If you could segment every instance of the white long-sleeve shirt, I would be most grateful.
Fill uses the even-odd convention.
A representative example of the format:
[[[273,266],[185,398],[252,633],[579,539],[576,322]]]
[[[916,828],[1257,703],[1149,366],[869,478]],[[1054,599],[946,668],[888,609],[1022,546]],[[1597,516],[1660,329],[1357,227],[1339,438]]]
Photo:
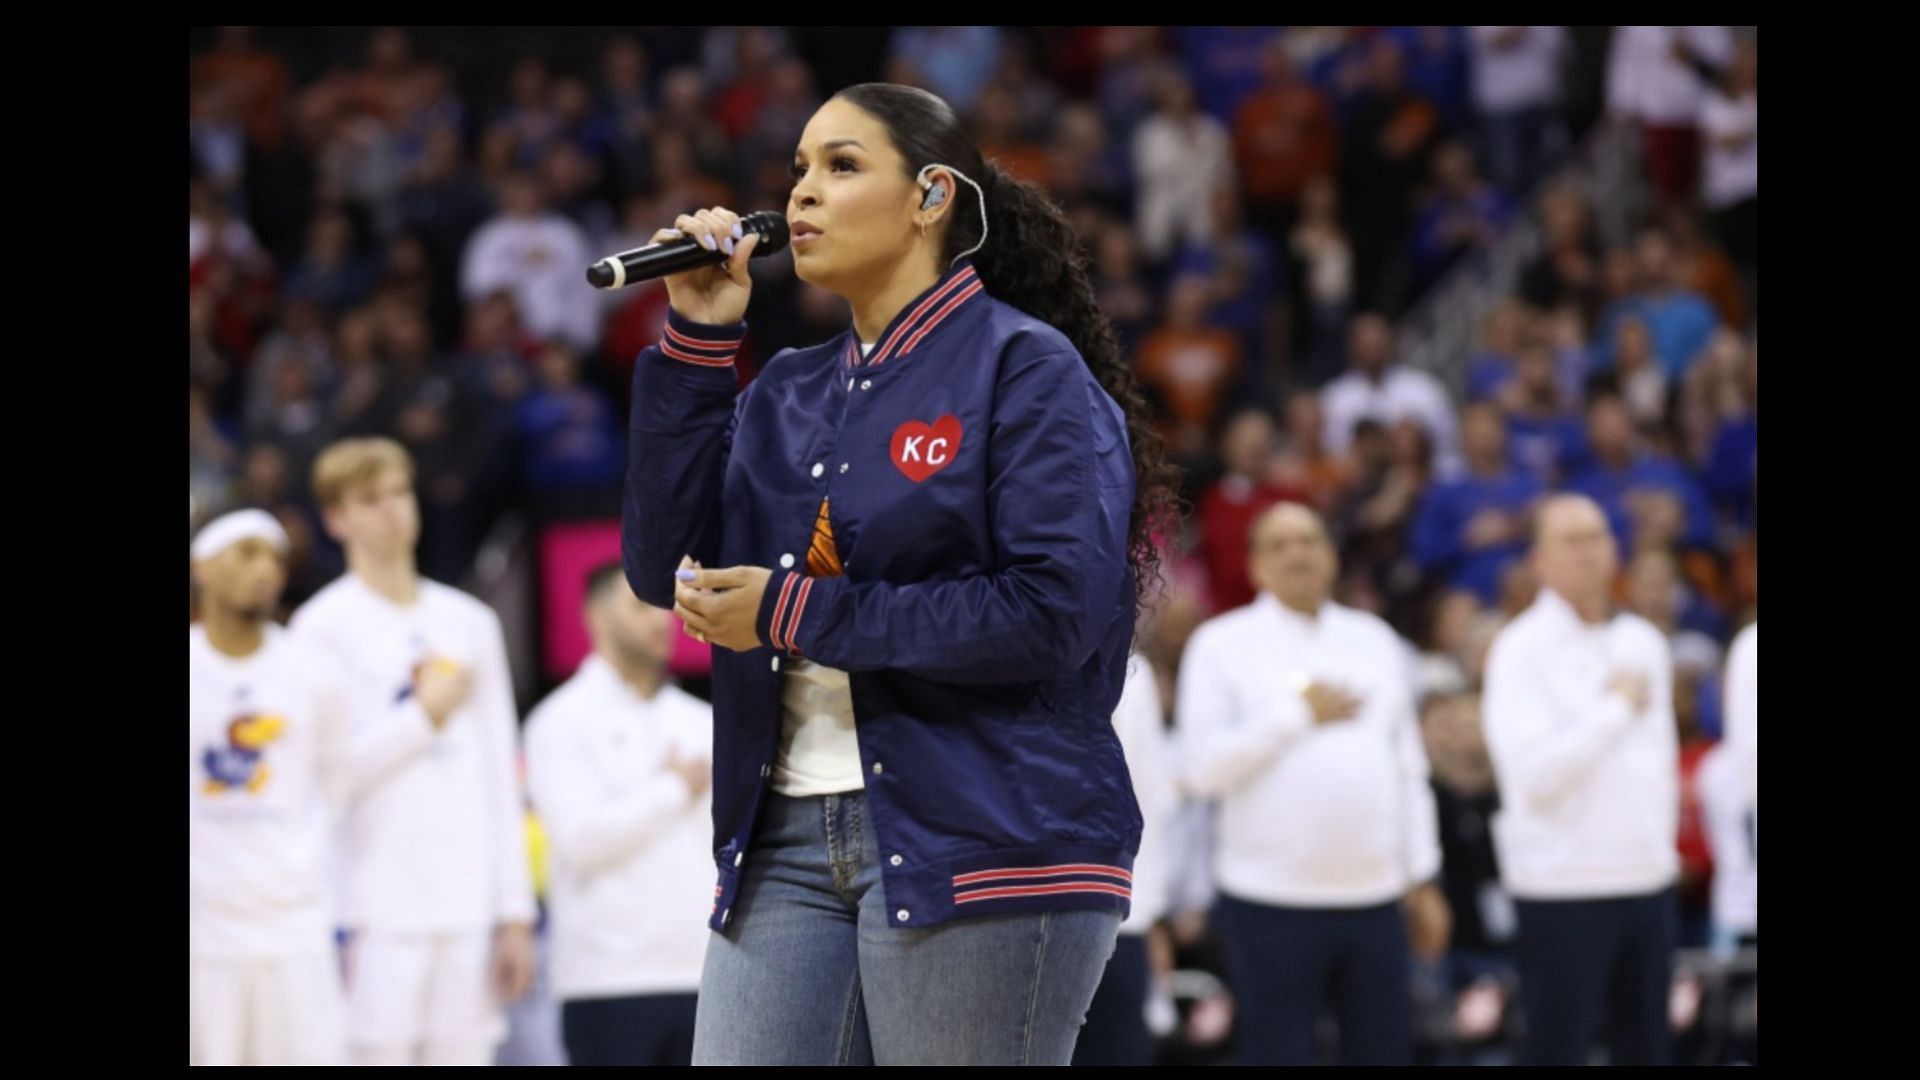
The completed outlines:
[[[713,859],[710,788],[696,799],[680,775],[665,765],[670,757],[711,762],[712,707],[674,684],[662,685],[652,698],[643,698],[600,656],[590,653],[576,674],[531,712],[525,729],[528,788],[551,851],[549,886],[553,991],[561,1000],[698,991],[712,904]]]
[[[1136,653],[1131,656],[1121,695],[1112,718],[1143,819],[1142,838],[1133,866],[1130,912],[1119,928],[1122,934],[1144,935],[1171,907],[1171,823],[1180,798],[1172,766],[1160,695],[1154,669],[1146,658]]]
[[[488,606],[459,590],[422,578],[412,607],[394,604],[349,572],[319,591],[292,617],[292,633],[330,656],[349,673],[356,725],[387,723],[394,704],[411,697],[415,667],[434,657],[450,659],[470,670],[471,691],[426,751],[365,786],[347,808],[340,834],[343,925],[392,933],[452,933],[483,929],[505,921],[533,921],[535,913],[520,787],[516,773],[517,723],[504,637],[498,617]]]
[[[1462,466],[1455,409],[1447,392],[1438,379],[1426,372],[1396,364],[1389,367],[1377,383],[1358,371],[1349,371],[1328,384],[1320,393],[1325,422],[1324,441],[1326,452],[1337,457],[1346,455],[1351,443],[1354,426],[1362,419],[1372,419],[1389,426],[1403,419],[1413,419],[1430,437],[1437,471],[1443,476],[1457,474]]]
[[[1672,700],[1672,666],[1668,643],[1652,623],[1626,612],[1598,625],[1587,624],[1568,601],[1544,586],[1533,604],[1496,635],[1487,660],[1483,712],[1485,735],[1500,787],[1501,807],[1491,826],[1504,883],[1513,896],[1530,899],[1597,898],[1650,893],[1671,884],[1679,871],[1676,845],[1679,805],[1678,746]],[[1625,697],[1605,689],[1616,670],[1635,669],[1647,677],[1649,704],[1637,713]]]
[[[1725,677],[1725,734],[1745,796],[1757,813],[1757,621],[1738,633],[1730,648]]]
[[[1750,93],[1734,99],[1714,89],[1706,94],[1702,105],[1700,121],[1703,142],[1701,183],[1703,200],[1710,209],[1721,210],[1757,195],[1757,94]],[[1732,139],[1733,145],[1722,145]]]
[[[1183,120],[1161,114],[1150,115],[1136,130],[1132,147],[1134,170],[1138,179],[1136,219],[1141,250],[1152,260],[1172,255],[1183,243],[1208,244],[1213,234],[1211,199],[1216,188],[1234,176],[1230,136],[1222,122],[1201,112]]]
[[[231,657],[212,647],[201,625],[190,628],[189,663],[190,769],[190,952],[198,957],[252,959],[329,950],[336,911],[328,877],[331,826],[358,783],[371,782],[432,744],[432,723],[416,702],[397,703],[379,723],[356,731],[347,708],[345,678],[326,657],[304,647],[279,626],[267,625],[262,645],[249,657]]]
[[[1440,863],[1435,808],[1412,697],[1406,647],[1388,626],[1374,615],[1329,602],[1310,620],[1263,591],[1249,604],[1201,623],[1187,644],[1178,683],[1179,775],[1189,795],[1220,800],[1213,865],[1218,890],[1247,901],[1289,906],[1358,907],[1386,903],[1437,874]],[[1309,681],[1334,682],[1364,701],[1352,718],[1317,726],[1302,692]]]
[[[584,267],[592,260],[584,232],[562,215],[549,213],[533,220],[499,216],[479,227],[467,245],[461,267],[461,293],[470,304],[498,290],[512,292],[528,333],[542,339],[562,338],[577,349],[591,348],[599,339],[602,310],[598,290],[583,286]]]
[[[1757,933],[1757,826],[1753,821],[1731,747],[1723,741],[1705,754],[1696,768],[1695,784],[1701,807],[1704,830],[1713,862],[1711,893],[1712,918],[1716,929],[1730,934]]]
[[[1559,96],[1560,64],[1571,49],[1565,26],[1473,26],[1468,27],[1471,56],[1471,86],[1474,102],[1483,113],[1498,114],[1555,105]],[[1507,46],[1500,43],[1514,30],[1520,31],[1518,40]]]
[[[1723,67],[1731,60],[1734,42],[1727,26],[1617,26],[1611,43],[1608,62],[1606,97],[1608,109],[1653,125],[1692,127],[1696,122],[1708,86],[1694,69],[1674,56],[1674,45],[1680,41],[1714,65]]]

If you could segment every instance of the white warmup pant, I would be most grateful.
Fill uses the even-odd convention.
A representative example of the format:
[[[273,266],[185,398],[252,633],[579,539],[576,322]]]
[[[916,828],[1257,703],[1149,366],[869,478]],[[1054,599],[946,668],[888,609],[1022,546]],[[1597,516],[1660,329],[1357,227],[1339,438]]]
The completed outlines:
[[[507,1033],[505,1011],[492,992],[490,973],[492,931],[478,930],[452,934],[400,935],[361,930],[351,937],[347,959],[347,1006],[349,1041],[354,1065],[492,1065],[496,1049]]]
[[[257,959],[190,957],[190,1064],[195,1065],[343,1065],[347,1063],[344,997],[336,952],[331,948],[310,953]]]

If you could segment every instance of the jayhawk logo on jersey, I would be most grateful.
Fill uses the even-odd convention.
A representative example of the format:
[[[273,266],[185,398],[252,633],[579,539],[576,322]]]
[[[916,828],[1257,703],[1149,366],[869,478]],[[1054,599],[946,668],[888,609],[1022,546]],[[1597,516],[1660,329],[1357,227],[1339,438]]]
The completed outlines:
[[[209,777],[204,789],[209,795],[240,788],[256,795],[266,784],[270,771],[263,759],[264,746],[284,735],[288,722],[276,714],[241,714],[230,722],[227,729],[227,745],[210,747],[202,758]]]

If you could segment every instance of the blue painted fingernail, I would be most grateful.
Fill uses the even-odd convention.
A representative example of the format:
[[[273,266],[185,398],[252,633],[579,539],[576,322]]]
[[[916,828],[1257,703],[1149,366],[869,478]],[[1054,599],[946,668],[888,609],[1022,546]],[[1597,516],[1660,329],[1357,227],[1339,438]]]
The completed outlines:
[[[711,250],[718,250],[716,242],[710,233],[701,237],[701,242]]]
[[[731,236],[723,240],[722,249],[729,255],[733,255],[735,248],[735,241]]]
[[[736,222],[733,226],[731,231],[733,238],[740,239],[744,237],[742,226],[740,223]]]
[[[679,237],[683,235],[682,231],[678,229],[668,229],[663,231],[663,235],[668,235],[676,237]]]
[[[682,568],[675,571],[677,578],[682,581],[693,581],[696,575],[696,571],[692,569]]]

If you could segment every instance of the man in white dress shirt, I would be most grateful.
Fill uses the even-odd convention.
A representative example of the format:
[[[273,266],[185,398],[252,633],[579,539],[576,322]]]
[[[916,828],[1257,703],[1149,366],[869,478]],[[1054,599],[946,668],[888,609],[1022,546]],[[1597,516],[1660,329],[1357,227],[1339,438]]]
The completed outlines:
[[[1250,539],[1249,574],[1260,590],[1254,602],[1204,622],[1188,640],[1178,684],[1179,776],[1190,795],[1220,801],[1213,871],[1219,896],[1213,914],[1226,946],[1236,996],[1241,1064],[1313,1064],[1317,1018],[1324,1002],[1337,1014],[1343,1064],[1410,1064],[1412,1033],[1410,946],[1430,960],[1444,951],[1450,916],[1436,880],[1440,864],[1434,803],[1414,705],[1407,647],[1382,619],[1328,600],[1338,567],[1332,543],[1320,519],[1303,506],[1282,503],[1257,518]]]
[[[618,561],[596,568],[588,579],[586,619],[593,648],[576,673],[530,713],[525,734],[529,791],[549,841],[552,985],[562,1004],[562,1033],[572,1066],[690,1066],[695,1013],[711,910],[711,705],[669,682],[666,664],[673,647],[674,616],[635,598]]]
[[[1536,520],[1531,566],[1541,584],[1536,600],[1497,635],[1488,657],[1483,712],[1503,806],[1491,825],[1504,882],[1516,901],[1521,997],[1527,1031],[1522,1061],[1533,1064],[1583,1064],[1604,1028],[1611,1065],[1670,1063],[1667,1005],[1677,921],[1678,745],[1672,699],[1672,663],[1667,639],[1649,622],[1631,613],[1612,613],[1608,596],[1619,566],[1615,541],[1599,505],[1583,496],[1560,494],[1543,502]]]
[[[345,547],[348,571],[308,600],[290,621],[293,635],[347,670],[356,725],[387,724],[393,706],[408,699],[422,671],[467,671],[471,687],[430,747],[362,788],[347,809],[340,834],[343,876],[341,922],[350,932],[347,967],[349,1043],[355,1064],[491,1064],[507,1030],[504,1006],[525,993],[532,978],[534,902],[523,806],[516,770],[517,719],[502,627],[494,610],[464,592],[418,575],[415,558],[420,522],[412,459],[398,442],[379,438],[345,440],[328,448],[313,465],[314,490],[328,529]]]

